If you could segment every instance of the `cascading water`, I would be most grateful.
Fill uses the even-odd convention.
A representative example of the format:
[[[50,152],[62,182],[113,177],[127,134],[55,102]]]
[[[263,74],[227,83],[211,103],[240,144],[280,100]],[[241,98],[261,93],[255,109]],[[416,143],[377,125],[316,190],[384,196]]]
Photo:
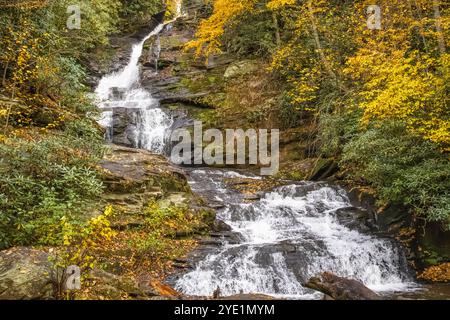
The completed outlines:
[[[239,244],[224,241],[223,245],[196,265],[194,270],[184,275],[176,281],[176,289],[191,295],[208,296],[219,286],[223,295],[243,293],[262,293],[271,295],[303,299],[319,298],[321,295],[304,288],[301,283],[322,272],[329,271],[341,276],[360,280],[373,290],[380,291],[406,290],[413,285],[401,251],[392,241],[375,237],[345,226],[339,219],[347,212],[352,212],[353,208],[344,190],[326,184],[307,182],[280,187],[267,194],[259,201],[252,203],[246,203],[241,195],[226,188],[223,182],[224,177],[231,177],[230,172],[209,169],[192,171],[191,184],[194,191],[220,202],[226,207],[218,212],[218,218],[232,227],[240,236]]]
[[[155,152],[162,153],[164,149],[167,130],[172,125],[173,121],[169,114],[160,108],[158,100],[154,99],[148,91],[141,87],[140,82],[140,69],[139,60],[142,54],[144,43],[151,37],[159,34],[164,29],[164,24],[160,24],[147,36],[141,41],[133,46],[131,56],[127,65],[121,70],[108,75],[101,79],[95,92],[100,101],[99,106],[102,111],[102,116],[99,122],[102,126],[106,128],[106,138],[111,142],[114,137],[114,116],[116,111],[120,109],[132,114],[136,121],[134,126],[128,130],[127,139],[134,147],[146,149]]]
[[[240,293],[261,293],[282,297],[305,299],[321,298],[321,295],[303,287],[301,283],[324,271],[330,271],[338,275],[360,280],[373,289],[379,291],[405,290],[415,285],[409,276],[402,252],[391,240],[379,238],[359,231],[346,225],[341,218],[354,209],[344,191],[340,188],[318,183],[300,183],[281,187],[267,194],[259,201],[247,203],[241,194],[230,189],[224,182],[224,178],[246,178],[237,172],[214,169],[192,170],[190,183],[193,191],[225,206],[218,213],[218,218],[230,225],[238,240],[223,240],[223,245],[215,249],[197,264],[193,270],[177,278],[175,285],[178,290],[190,295],[208,296],[219,286],[223,295],[230,295]],[[114,142],[118,116],[125,114],[131,123],[127,124],[127,138],[133,146],[161,153],[164,149],[166,135],[173,122],[172,117],[159,107],[159,102],[141,86],[139,61],[145,41],[161,32],[164,27],[162,23],[141,41],[133,46],[129,62],[123,69],[102,78],[96,90],[103,116],[98,122],[107,129],[106,138]],[[181,0],[176,8],[178,17],[182,15]],[[157,41],[156,53],[160,54]]]

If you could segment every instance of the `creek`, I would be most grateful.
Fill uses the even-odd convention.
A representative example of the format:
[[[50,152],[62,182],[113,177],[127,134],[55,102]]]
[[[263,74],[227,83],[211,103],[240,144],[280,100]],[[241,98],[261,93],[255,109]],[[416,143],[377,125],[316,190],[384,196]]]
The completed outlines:
[[[419,286],[414,280],[401,248],[394,240],[374,234],[360,228],[354,223],[364,210],[351,202],[346,191],[338,186],[323,182],[291,181],[282,186],[264,193],[260,198],[249,201],[245,196],[229,187],[226,181],[230,178],[243,178],[251,180],[259,180],[264,178],[232,170],[207,168],[188,168],[189,181],[193,191],[218,207],[217,218],[231,227],[234,236],[232,241],[226,237],[220,238],[221,244],[210,249],[192,269],[176,277],[173,282],[176,289],[186,294],[196,296],[209,296],[219,286],[223,295],[231,295],[241,293],[260,293],[279,297],[297,299],[319,299],[322,295],[303,287],[302,283],[324,271],[330,271],[338,275],[359,280],[370,288],[383,295],[391,296],[397,293],[406,294],[417,291]],[[146,149],[156,153],[167,153],[167,139],[175,122],[173,116],[141,85],[139,60],[146,40],[163,32],[170,24],[159,25],[141,41],[133,46],[128,64],[120,70],[101,78],[96,91],[102,115],[98,122],[107,129],[107,140],[115,143],[115,127],[120,121],[116,118],[125,112],[133,120],[125,130],[126,137],[135,148]]]

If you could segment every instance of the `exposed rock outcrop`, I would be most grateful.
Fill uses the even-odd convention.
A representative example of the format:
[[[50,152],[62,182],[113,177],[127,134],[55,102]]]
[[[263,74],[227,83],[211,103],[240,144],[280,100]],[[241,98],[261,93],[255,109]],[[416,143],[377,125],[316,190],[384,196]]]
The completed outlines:
[[[35,300],[39,299],[48,300],[54,299],[54,289],[52,276],[53,272],[52,266],[47,253],[29,248],[21,247],[18,247],[0,252],[0,300]]]
[[[126,226],[139,226],[142,222],[136,213],[141,213],[150,200],[158,200],[164,197],[170,198],[172,194],[176,194],[179,199],[179,193],[184,193],[190,196],[190,189],[188,185],[186,176],[182,170],[170,164],[164,156],[155,154],[144,150],[130,148],[112,145],[111,150],[100,163],[103,169],[103,179],[106,186],[106,191],[104,195],[105,202],[120,206],[124,212],[120,217],[119,221],[115,223],[115,227],[119,229]]]

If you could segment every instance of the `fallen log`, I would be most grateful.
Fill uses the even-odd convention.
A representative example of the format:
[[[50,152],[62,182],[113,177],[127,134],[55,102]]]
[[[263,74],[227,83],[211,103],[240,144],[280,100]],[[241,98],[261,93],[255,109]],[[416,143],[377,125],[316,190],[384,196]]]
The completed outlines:
[[[304,286],[306,287],[323,293],[334,300],[379,300],[380,296],[367,287],[361,282],[353,279],[349,279],[337,276],[329,272],[324,272],[318,277],[311,278]]]

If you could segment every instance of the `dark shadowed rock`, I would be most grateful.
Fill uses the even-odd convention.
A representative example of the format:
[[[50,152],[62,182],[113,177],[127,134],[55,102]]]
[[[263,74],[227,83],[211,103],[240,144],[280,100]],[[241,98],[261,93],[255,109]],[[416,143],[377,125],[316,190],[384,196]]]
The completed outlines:
[[[380,298],[377,294],[368,288],[361,282],[353,279],[348,279],[340,277],[328,272],[324,272],[318,277],[311,278],[304,286],[314,290],[319,291],[335,300],[379,300]]]

